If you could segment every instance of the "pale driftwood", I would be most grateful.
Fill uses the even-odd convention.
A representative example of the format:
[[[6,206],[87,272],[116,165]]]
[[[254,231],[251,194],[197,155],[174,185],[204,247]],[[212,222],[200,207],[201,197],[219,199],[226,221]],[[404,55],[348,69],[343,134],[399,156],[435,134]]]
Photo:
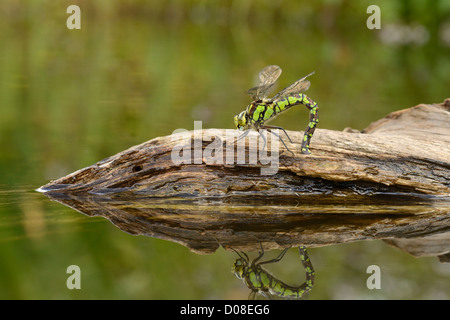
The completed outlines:
[[[311,144],[312,155],[302,155],[299,151],[303,132],[287,132],[295,143],[288,146],[296,155],[287,152],[282,145],[278,174],[265,176],[260,174],[262,165],[236,164],[208,164],[204,157],[198,158],[193,151],[192,164],[178,165],[171,160],[172,147],[182,144],[193,147],[198,142],[205,148],[214,139],[219,139],[224,145],[229,143],[226,129],[206,129],[200,133],[187,132],[170,136],[159,137],[121,152],[116,155],[43,186],[41,190],[55,192],[81,192],[102,193],[124,192],[141,193],[147,196],[189,196],[206,197],[229,196],[233,197],[249,195],[256,192],[260,196],[290,195],[294,192],[305,192],[309,190],[330,192],[330,188],[352,190],[353,186],[362,189],[412,193],[423,193],[437,195],[450,195],[450,98],[442,104],[422,105],[392,113],[385,118],[374,123],[361,133],[317,129]],[[195,141],[197,135],[201,141]]]
[[[422,105],[392,113],[361,132],[350,130],[343,132],[320,129],[315,132],[311,145],[312,156],[298,153],[302,132],[288,132],[294,143],[288,145],[295,155],[285,151],[281,153],[278,173],[271,175],[260,175],[261,164],[209,164],[203,155],[194,158],[192,164],[176,165],[171,158],[172,147],[182,144],[191,148],[200,141],[203,150],[214,140],[227,145],[227,130],[209,129],[197,133],[189,132],[154,139],[49,183],[39,189],[51,198],[90,216],[104,216],[124,231],[134,234],[156,237],[180,243],[199,253],[213,253],[220,244],[226,248],[246,250],[259,250],[261,244],[267,249],[305,245],[311,247],[371,239],[384,239],[408,252],[419,256],[429,254],[444,257],[450,250],[448,233],[450,229],[450,111],[450,98],[441,104]],[[253,152],[253,147],[249,146],[246,152]]]

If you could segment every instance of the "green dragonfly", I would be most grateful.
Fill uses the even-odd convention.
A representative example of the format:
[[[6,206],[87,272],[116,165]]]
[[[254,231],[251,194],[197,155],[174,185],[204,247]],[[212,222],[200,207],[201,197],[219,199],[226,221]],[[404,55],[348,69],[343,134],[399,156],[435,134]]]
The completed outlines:
[[[261,265],[277,262],[281,260],[289,248],[284,249],[277,258],[266,261],[258,262],[264,254],[264,250],[261,244],[261,251],[258,256],[251,263],[248,256],[243,252],[240,253],[234,250],[239,256],[232,267],[232,271],[238,278],[243,280],[247,287],[252,290],[249,298],[254,298],[257,293],[258,293],[267,298],[271,298],[273,296],[289,299],[296,299],[301,298],[313,288],[315,273],[311,262],[304,246],[298,247],[302,264],[306,271],[306,280],[301,286],[294,286],[288,285],[281,281],[261,267]]]
[[[306,91],[310,85],[310,81],[305,79],[315,73],[313,72],[298,80],[294,83],[281,91],[271,98],[267,98],[267,96],[281,74],[282,70],[279,66],[271,65],[264,68],[259,74],[259,85],[248,90],[247,93],[251,95],[253,100],[244,111],[234,117],[234,121],[237,129],[245,131],[235,142],[247,136],[251,128],[254,130],[264,129],[278,137],[289,152],[293,153],[286,145],[279,135],[272,131],[272,129],[279,129],[283,131],[291,143],[292,141],[283,128],[275,126],[269,126],[265,124],[284,111],[296,105],[301,104],[305,106],[309,109],[309,123],[304,134],[301,147],[301,154],[310,154],[309,148],[311,139],[319,120],[318,117],[318,104],[301,92]],[[264,138],[264,147],[266,143],[264,135],[260,135]]]

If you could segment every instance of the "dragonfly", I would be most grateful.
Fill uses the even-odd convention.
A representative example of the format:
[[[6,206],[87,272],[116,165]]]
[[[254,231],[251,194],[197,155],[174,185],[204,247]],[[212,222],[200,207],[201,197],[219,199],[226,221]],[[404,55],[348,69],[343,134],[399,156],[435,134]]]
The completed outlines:
[[[258,262],[264,256],[264,250],[261,244],[261,251],[259,252],[259,256],[250,262],[248,255],[243,252],[240,253],[232,249],[240,256],[234,263],[232,270],[236,277],[244,281],[247,287],[252,290],[250,294],[249,298],[254,298],[258,293],[269,299],[275,296],[288,299],[298,299],[303,297],[313,288],[315,273],[312,264],[309,258],[305,247],[303,246],[298,247],[302,264],[306,272],[306,280],[301,286],[292,286],[284,283],[268,272],[261,267],[263,265],[277,262],[281,260],[289,248],[284,249],[279,256],[274,259]]]
[[[248,134],[251,129],[258,131],[264,129],[278,137],[289,152],[293,153],[286,145],[279,135],[271,130],[278,129],[283,131],[291,143],[293,142],[282,127],[265,125],[267,123],[281,113],[296,105],[302,104],[309,109],[309,123],[305,131],[302,142],[301,149],[301,154],[311,154],[309,149],[311,139],[319,120],[318,115],[318,106],[316,102],[301,92],[308,90],[310,86],[310,81],[305,79],[315,73],[313,72],[303,77],[281,91],[271,98],[266,98],[271,91],[283,70],[278,65],[270,65],[261,70],[259,74],[259,85],[248,90],[247,93],[252,96],[253,101],[248,105],[246,109],[234,117],[235,127],[241,131],[245,131],[235,142],[244,138]],[[260,135],[264,138],[264,148],[266,144],[264,135]]]

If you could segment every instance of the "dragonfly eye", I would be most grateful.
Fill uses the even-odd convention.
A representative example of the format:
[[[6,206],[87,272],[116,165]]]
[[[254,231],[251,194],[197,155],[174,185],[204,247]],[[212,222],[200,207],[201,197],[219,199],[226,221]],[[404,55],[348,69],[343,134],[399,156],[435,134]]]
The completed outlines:
[[[240,258],[235,261],[233,268],[232,266],[232,273],[237,277],[240,279],[242,279],[244,272],[244,265]]]
[[[237,129],[240,129],[238,116],[237,114],[234,118],[234,122]]]
[[[246,115],[246,111],[242,111],[238,116],[237,114],[234,118],[234,120],[236,128],[240,130],[244,130],[244,129],[247,124]]]

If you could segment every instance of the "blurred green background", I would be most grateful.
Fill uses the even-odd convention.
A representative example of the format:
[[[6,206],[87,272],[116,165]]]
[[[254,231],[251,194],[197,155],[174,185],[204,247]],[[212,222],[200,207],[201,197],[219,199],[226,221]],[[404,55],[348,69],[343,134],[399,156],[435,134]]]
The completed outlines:
[[[361,129],[390,112],[424,103],[439,103],[450,96],[450,1],[353,1],[349,0],[295,1],[268,0],[262,1],[181,1],[100,0],[90,1],[23,1],[3,0],[0,11],[0,299],[245,299],[249,292],[242,282],[231,275],[230,268],[237,255],[220,249],[215,255],[203,256],[194,254],[178,244],[124,233],[102,218],[91,218],[51,201],[33,190],[49,181],[94,163],[129,147],[181,128],[192,130],[194,120],[203,120],[203,128],[233,128],[233,115],[243,110],[250,100],[243,92],[255,84],[256,75],[265,65],[276,64],[284,69],[277,88],[282,88],[314,70],[308,95],[320,105],[320,128],[341,130],[347,127]],[[310,299],[450,299],[450,266],[438,262],[437,258],[414,258],[378,240],[309,250],[316,272],[316,285],[310,295]],[[298,109],[277,118],[276,123],[289,130],[303,130],[307,123],[307,110]],[[304,276],[294,250],[290,250],[282,269],[301,283]],[[368,290],[366,268],[372,264],[378,264],[382,271],[382,290]],[[81,30],[68,30],[66,8],[73,3],[81,7]],[[74,264],[81,267],[81,290],[68,290],[66,268]],[[368,5],[381,7],[381,30],[369,30],[366,26]]]

